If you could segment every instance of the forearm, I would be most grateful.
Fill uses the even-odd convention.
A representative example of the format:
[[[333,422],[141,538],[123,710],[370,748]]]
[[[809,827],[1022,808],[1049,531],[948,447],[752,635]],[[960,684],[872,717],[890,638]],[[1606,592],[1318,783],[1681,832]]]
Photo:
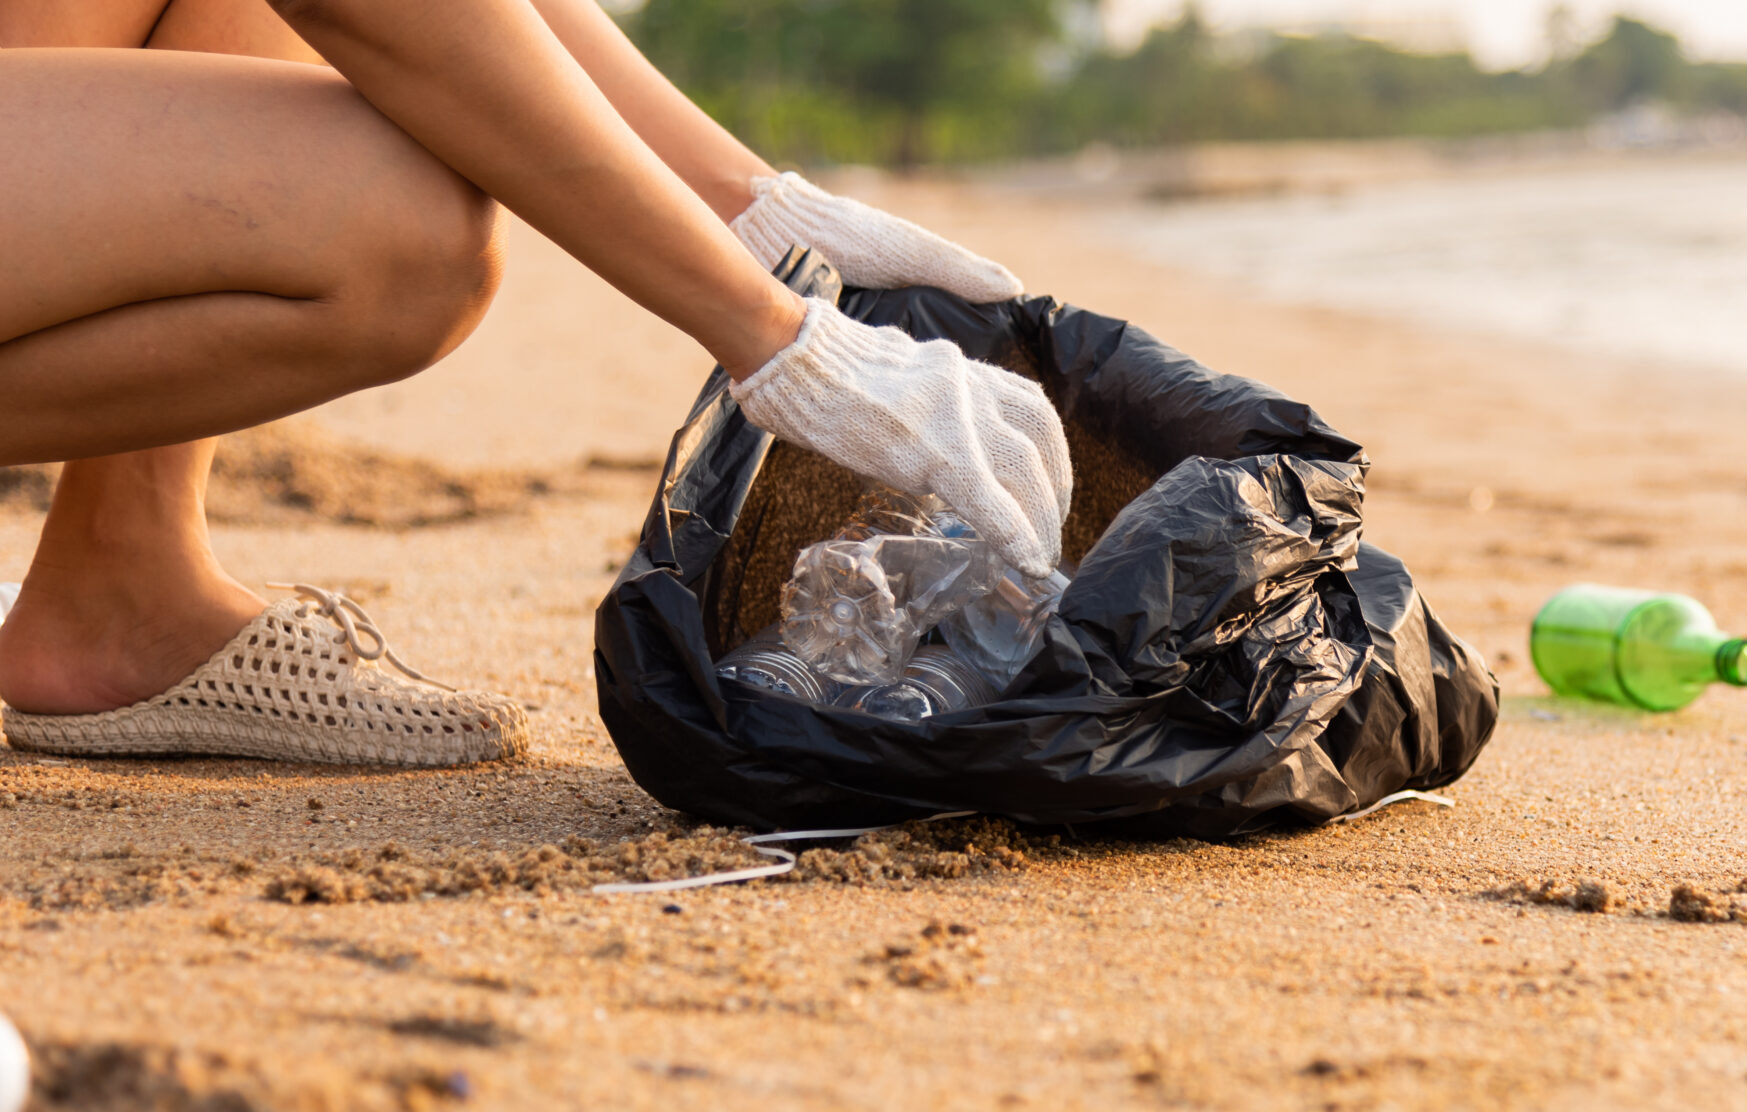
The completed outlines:
[[[527,0],[451,0],[439,6],[412,0],[272,0],[279,13],[374,105],[437,156],[638,302],[701,341],[732,373],[748,374],[792,337],[799,322],[800,303],[764,272],[706,205],[639,139]]]
[[[696,106],[647,60],[594,0],[531,0],[557,36],[623,118],[660,157],[698,194],[765,266],[773,266],[793,244],[804,243],[826,253],[849,283],[886,289],[919,284],[939,286],[979,303],[1020,296],[1024,286],[1008,269],[907,222],[843,198],[837,198],[790,174],[780,182],[774,169]]]
[[[654,67],[594,0],[532,0],[562,44],[588,72],[597,86],[640,137],[726,222],[743,212],[753,199],[748,183],[755,177],[773,177],[777,171],[704,112]]]

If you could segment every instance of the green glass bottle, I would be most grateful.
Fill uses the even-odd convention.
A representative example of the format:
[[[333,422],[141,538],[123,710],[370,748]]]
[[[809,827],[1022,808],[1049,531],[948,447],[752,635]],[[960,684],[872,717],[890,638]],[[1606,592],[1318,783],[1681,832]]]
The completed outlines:
[[[1713,681],[1747,687],[1747,641],[1722,634],[1708,611],[1694,599],[1681,595],[1582,584],[1564,589],[1547,602],[1533,621],[1530,652],[1538,673],[1558,694],[1594,698],[1648,710],[1671,711],[1691,703]]]

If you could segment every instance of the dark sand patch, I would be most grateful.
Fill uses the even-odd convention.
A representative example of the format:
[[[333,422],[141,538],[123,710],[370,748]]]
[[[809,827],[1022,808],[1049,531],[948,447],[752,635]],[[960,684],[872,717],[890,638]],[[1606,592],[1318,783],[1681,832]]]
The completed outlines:
[[[33,1064],[32,1109],[74,1109],[84,1112],[146,1108],[157,1112],[248,1112],[283,1107],[278,1096],[268,1100],[266,1085],[239,1068],[224,1055],[118,1042],[40,1044],[32,1047]]]
[[[942,922],[937,920],[931,922],[914,935],[890,943],[864,960],[894,985],[905,988],[938,991],[965,987],[973,983],[982,970],[983,959],[976,928],[960,922]],[[872,982],[864,979],[857,983],[868,988]]]
[[[383,1076],[358,1076],[328,1067],[310,1071],[300,1062],[278,1062],[271,1069],[231,1054],[139,1043],[99,1041],[38,1043],[32,1047],[33,1072],[30,1109],[63,1109],[83,1112],[329,1112],[339,1108],[358,1110],[423,1110],[458,1105],[472,1096],[473,1085],[466,1071],[431,1068],[405,1068]],[[288,1087],[282,1074],[301,1073],[306,1084]],[[403,1032],[415,1037],[429,1033],[421,1030]],[[467,1040],[460,1045],[485,1045]]]
[[[1672,891],[1667,911],[1668,917],[1678,922],[1699,923],[1722,923],[1726,922],[1747,923],[1747,881],[1743,881],[1734,892],[1709,892],[1690,885],[1679,885]]]
[[[208,494],[208,517],[216,523],[259,525],[297,524],[313,520],[394,529],[412,528],[519,512],[538,497],[574,489],[586,471],[654,471],[660,464],[652,459],[590,458],[567,470],[459,469],[420,459],[379,452],[331,437],[310,424],[292,420],[242,431],[222,439],[213,467]],[[44,464],[0,469],[0,509],[47,511],[60,465]]]
[[[373,850],[355,849],[292,858],[269,874],[262,892],[268,900],[294,904],[395,903],[421,899],[526,892],[539,896],[587,890],[601,883],[668,881],[771,863],[743,842],[739,834],[705,826],[683,833],[656,832],[635,840],[609,841],[578,836],[516,852],[468,849],[415,851],[391,842]],[[859,836],[846,846],[799,849],[796,869],[772,880],[782,883],[827,882],[870,887],[1016,871],[1060,851],[1060,838],[1032,836],[1001,820],[978,818],[960,821],[912,824]]]
[[[1558,880],[1518,881],[1482,893],[1488,898],[1514,903],[1560,906],[1587,913],[1605,913],[1612,909],[1621,909],[1623,905],[1619,897],[1601,880],[1581,879],[1575,882]]]

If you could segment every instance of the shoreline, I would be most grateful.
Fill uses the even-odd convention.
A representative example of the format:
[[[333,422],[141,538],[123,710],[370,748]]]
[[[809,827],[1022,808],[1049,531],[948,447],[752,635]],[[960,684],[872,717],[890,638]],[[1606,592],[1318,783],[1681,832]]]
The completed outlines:
[[[1125,201],[1164,204],[1309,195],[1336,196],[1360,188],[1444,180],[1473,180],[1515,174],[1553,174],[1648,166],[1675,166],[1747,159],[1747,122],[1731,121],[1707,134],[1702,126],[1688,137],[1635,143],[1628,134],[1607,127],[1460,137],[1398,137],[1204,142],[1173,147],[1122,148],[1095,142],[1076,154],[1002,162],[923,174],[947,182],[965,182],[996,194],[1064,200]]]

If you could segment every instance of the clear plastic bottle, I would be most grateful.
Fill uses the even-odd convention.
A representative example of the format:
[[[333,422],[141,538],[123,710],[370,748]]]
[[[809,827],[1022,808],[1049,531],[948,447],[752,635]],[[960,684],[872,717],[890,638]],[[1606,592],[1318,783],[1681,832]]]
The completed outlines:
[[[13,583],[0,583],[0,622],[4,621],[7,614],[16,600],[21,588],[21,584]]]
[[[813,668],[843,683],[861,685],[899,682],[917,644],[944,616],[994,589],[1005,569],[997,554],[936,497],[912,497],[884,491],[866,496],[850,524],[831,539],[802,549],[782,596],[783,642]]]
[[[904,671],[903,678],[895,683],[846,689],[837,699],[837,704],[895,721],[916,722],[925,717],[964,709],[993,701],[998,693],[980,673],[943,646],[931,645],[916,649]]]
[[[815,703],[830,703],[840,695],[843,686],[811,669],[795,654],[780,644],[755,638],[727,654],[718,661],[716,671],[719,678],[740,682]]]
[[[999,688],[1004,688],[1036,653],[1048,617],[1056,612],[1070,580],[1060,569],[1044,579],[1031,579],[1010,567],[992,591],[946,617],[940,624],[940,633],[959,657],[979,671]]]

